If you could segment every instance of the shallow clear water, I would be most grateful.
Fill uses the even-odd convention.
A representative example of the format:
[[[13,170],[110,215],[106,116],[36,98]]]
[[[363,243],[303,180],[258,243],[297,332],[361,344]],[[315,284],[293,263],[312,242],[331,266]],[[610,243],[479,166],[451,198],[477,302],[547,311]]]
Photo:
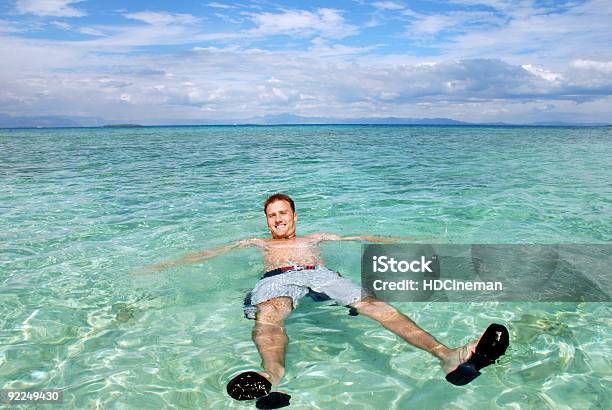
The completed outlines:
[[[186,127],[111,129],[0,130],[0,388],[64,388],[64,408],[104,407],[253,408],[252,403],[236,403],[225,395],[225,383],[235,372],[257,367],[260,360],[249,336],[252,323],[242,317],[241,299],[262,273],[261,257],[254,249],[237,251],[200,264],[184,266],[149,275],[134,275],[144,266],[243,238],[267,235],[261,204],[270,193],[283,190],[297,199],[299,234],[322,231],[346,234],[431,235],[451,243],[609,243],[612,236],[612,128],[298,126],[292,127]],[[292,408],[580,408],[609,408],[611,380],[610,303],[396,303],[398,307],[446,344],[458,345],[478,336],[490,321],[505,323],[510,328],[512,344],[507,355],[469,386],[460,389],[447,383],[433,358],[405,344],[367,318],[347,316],[344,309],[305,301],[288,321],[287,376],[281,389],[293,395]],[[327,265],[358,281],[361,245],[342,242],[324,246]]]

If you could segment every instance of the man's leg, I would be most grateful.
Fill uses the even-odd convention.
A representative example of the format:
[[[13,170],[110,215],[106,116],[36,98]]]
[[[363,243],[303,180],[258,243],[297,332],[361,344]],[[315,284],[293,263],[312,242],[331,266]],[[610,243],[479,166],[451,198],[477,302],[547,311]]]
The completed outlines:
[[[384,302],[372,297],[368,297],[352,305],[359,313],[371,318],[379,322],[386,328],[394,333],[412,345],[428,352],[439,359],[444,370],[447,373],[453,370],[461,363],[465,362],[469,357],[477,342],[478,341],[471,342],[465,346],[455,349],[450,349],[441,343],[394,307]]]
[[[266,377],[275,385],[279,383],[285,372],[285,352],[288,339],[284,327],[284,321],[290,314],[293,308],[291,298],[287,297],[277,297],[257,305],[258,311],[256,317],[256,322],[252,332],[252,336],[262,359],[262,366],[266,373],[261,373]]]

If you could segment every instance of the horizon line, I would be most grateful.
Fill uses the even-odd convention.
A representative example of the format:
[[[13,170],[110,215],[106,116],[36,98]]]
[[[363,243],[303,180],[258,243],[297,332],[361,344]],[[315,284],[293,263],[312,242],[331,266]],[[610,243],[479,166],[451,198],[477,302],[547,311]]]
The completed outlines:
[[[117,124],[110,124],[90,126],[38,126],[6,127],[0,126],[1,130],[40,129],[85,129],[89,128],[96,129],[146,128],[192,127],[242,127],[297,126],[390,126],[394,127],[399,126],[406,126],[417,127],[421,126],[450,127],[471,127],[475,126],[492,127],[557,127],[570,128],[574,127],[587,128],[601,128],[612,127],[612,124],[602,123],[544,123],[540,124],[536,123],[466,123],[460,124],[412,123],[392,123],[388,124],[380,123],[272,123],[268,124],[246,123],[208,124],[159,124],[153,125],[131,124],[127,125]]]

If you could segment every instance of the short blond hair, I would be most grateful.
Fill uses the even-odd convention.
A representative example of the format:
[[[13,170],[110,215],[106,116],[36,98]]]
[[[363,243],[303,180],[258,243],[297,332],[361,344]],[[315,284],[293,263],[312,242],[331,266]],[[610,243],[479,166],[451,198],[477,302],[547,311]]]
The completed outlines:
[[[268,205],[269,205],[274,202],[281,200],[287,201],[290,205],[292,209],[292,210],[295,214],[295,205],[293,199],[289,196],[285,194],[281,193],[276,193],[267,198],[267,199],[264,204],[264,214],[265,212],[266,214]]]

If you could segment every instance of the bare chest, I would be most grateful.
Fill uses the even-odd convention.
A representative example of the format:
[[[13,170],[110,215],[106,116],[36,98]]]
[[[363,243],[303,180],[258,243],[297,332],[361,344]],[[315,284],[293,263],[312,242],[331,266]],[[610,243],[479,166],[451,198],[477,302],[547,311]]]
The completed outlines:
[[[264,258],[266,270],[270,270],[285,266],[302,265],[322,265],[319,249],[316,245],[305,241],[296,243],[274,243],[268,244],[264,249]]]

